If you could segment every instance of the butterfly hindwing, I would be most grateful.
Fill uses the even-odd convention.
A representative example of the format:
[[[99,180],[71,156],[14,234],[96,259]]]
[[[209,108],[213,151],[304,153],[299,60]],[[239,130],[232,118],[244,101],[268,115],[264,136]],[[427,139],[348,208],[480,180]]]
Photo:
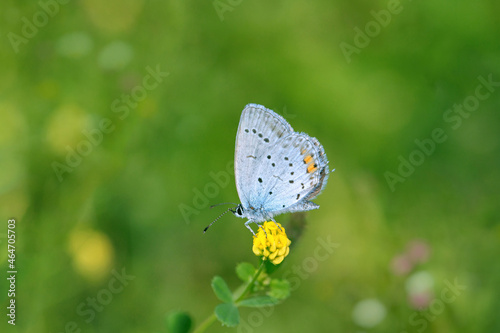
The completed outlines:
[[[259,193],[265,210],[275,215],[292,211],[303,211],[320,207],[309,201],[318,195],[326,184],[329,172],[327,160],[323,148],[315,138],[310,137],[306,134],[293,132],[279,140],[271,149],[266,157],[257,170],[256,176],[266,175],[266,179],[262,179],[264,185]]]

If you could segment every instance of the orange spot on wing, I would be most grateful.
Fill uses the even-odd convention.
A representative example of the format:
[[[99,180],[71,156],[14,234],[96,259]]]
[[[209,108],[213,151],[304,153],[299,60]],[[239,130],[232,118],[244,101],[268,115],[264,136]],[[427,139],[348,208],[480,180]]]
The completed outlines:
[[[307,169],[307,172],[310,173],[315,171],[316,169],[317,171],[317,165],[315,164],[310,164]]]
[[[313,159],[311,155],[307,155],[304,159],[304,163],[306,164],[310,163]]]

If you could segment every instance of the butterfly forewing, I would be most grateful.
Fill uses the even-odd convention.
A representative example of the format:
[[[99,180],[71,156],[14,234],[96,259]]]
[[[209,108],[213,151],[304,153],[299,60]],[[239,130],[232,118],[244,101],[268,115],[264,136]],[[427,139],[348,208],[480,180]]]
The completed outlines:
[[[238,194],[243,205],[246,208],[253,206],[262,200],[261,193],[262,193],[263,179],[255,176],[257,169],[259,169],[264,159],[267,159],[267,154],[276,144],[279,140],[293,132],[292,128],[282,117],[270,110],[262,106],[254,104],[249,104],[244,109],[241,116],[236,139],[235,162],[235,177]]]

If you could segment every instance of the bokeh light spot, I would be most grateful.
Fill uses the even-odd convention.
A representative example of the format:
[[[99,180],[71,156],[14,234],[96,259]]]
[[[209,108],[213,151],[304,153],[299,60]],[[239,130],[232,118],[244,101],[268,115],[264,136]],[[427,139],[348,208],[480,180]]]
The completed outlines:
[[[57,52],[61,55],[67,57],[74,58],[78,58],[88,54],[92,50],[93,42],[89,35],[83,32],[75,32],[73,33],[69,33],[64,35],[58,40],[57,45]]]
[[[387,311],[385,307],[381,302],[376,299],[366,299],[357,303],[354,308],[352,314],[353,321],[358,325],[365,328],[371,328],[375,326],[381,322],[385,318]]]
[[[98,57],[98,63],[101,68],[105,70],[117,70],[121,69],[127,65],[131,61],[133,57],[133,51],[132,47],[128,44],[120,41],[114,41],[106,46],[104,49],[102,49]]]
[[[82,131],[86,126],[88,122],[88,115],[77,105],[70,104],[61,106],[58,110],[55,111],[48,123],[46,133],[46,138],[49,145],[55,152],[62,154],[66,153],[66,146],[74,147],[82,138]]]
[[[75,270],[80,274],[89,280],[95,281],[99,281],[109,273],[114,256],[114,251],[110,240],[107,235],[101,232],[93,230],[76,230],[71,233],[69,240],[69,250],[72,256]]]

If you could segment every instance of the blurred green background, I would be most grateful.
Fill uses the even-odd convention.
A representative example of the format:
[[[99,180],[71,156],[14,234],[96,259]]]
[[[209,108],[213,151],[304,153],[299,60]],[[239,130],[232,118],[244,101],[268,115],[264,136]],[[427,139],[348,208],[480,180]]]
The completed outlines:
[[[325,147],[333,173],[324,192],[314,201],[322,207],[307,214],[307,230],[275,275],[294,277],[298,283],[291,297],[269,314],[243,308],[241,328],[228,328],[216,323],[206,332],[498,332],[500,299],[500,223],[499,197],[500,86],[482,84],[480,78],[500,83],[500,4],[496,1],[337,1],[295,1],[263,3],[248,1],[99,1],[4,1],[2,7],[0,66],[0,203],[0,269],[7,276],[7,219],[16,218],[17,322],[13,328],[2,313],[1,331],[36,332],[166,332],[166,315],[173,310],[189,311],[197,325],[219,304],[210,287],[211,277],[219,274],[234,288],[239,284],[233,268],[239,261],[258,262],[251,250],[252,239],[242,220],[228,214],[203,235],[202,229],[226,208],[209,209],[209,204],[238,201],[231,165],[240,113],[247,103],[260,103],[284,116],[295,129],[317,137]],[[325,261],[314,259],[319,236],[340,245]],[[440,127],[447,137],[428,154],[420,153],[415,140],[427,142]],[[4,277],[0,281],[2,306],[6,314],[8,286]],[[448,283],[464,286],[449,303]],[[419,165],[407,171],[400,164],[411,157]],[[386,172],[395,174],[408,173],[390,186]],[[124,273],[130,277],[120,289],[115,276]],[[466,102],[473,111],[446,111]],[[286,226],[290,215],[281,215],[276,220]],[[216,185],[214,174],[230,180]],[[94,309],[90,303],[100,299]]]

